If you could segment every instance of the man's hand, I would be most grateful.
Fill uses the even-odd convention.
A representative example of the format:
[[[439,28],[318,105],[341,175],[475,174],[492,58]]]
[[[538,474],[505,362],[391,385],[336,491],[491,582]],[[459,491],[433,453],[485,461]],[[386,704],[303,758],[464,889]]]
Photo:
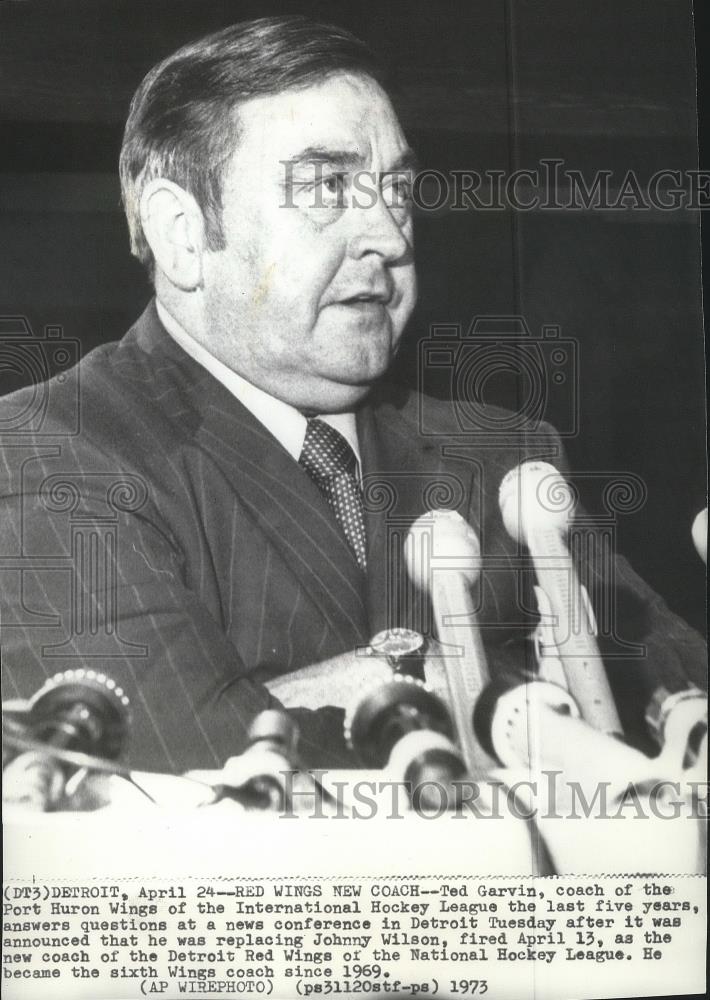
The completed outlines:
[[[271,694],[287,708],[297,708],[318,709],[330,706],[347,708],[366,691],[391,679],[392,669],[383,658],[368,654],[366,647],[266,681],[266,686]]]

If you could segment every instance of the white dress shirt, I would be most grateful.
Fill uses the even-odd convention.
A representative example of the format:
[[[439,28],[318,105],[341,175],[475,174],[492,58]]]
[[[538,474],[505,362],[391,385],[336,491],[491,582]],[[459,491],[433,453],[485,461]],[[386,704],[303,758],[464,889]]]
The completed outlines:
[[[242,403],[298,462],[306,435],[307,420],[298,410],[257,387],[228,367],[194,339],[170,313],[160,301],[156,300],[157,311],[162,324],[175,342],[194,360],[213,375],[231,393]],[[361,463],[355,416],[353,412],[332,414],[323,414],[318,416],[342,434],[352,448],[358,462],[358,478],[361,478]]]

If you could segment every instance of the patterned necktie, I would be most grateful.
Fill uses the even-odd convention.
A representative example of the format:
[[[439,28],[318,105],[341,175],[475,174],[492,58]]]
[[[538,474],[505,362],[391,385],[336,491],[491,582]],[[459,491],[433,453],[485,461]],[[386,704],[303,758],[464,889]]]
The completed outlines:
[[[308,420],[304,443],[299,461],[319,489],[334,512],[361,569],[366,569],[366,540],[362,496],[356,476],[357,462],[354,452],[346,440],[337,430],[318,418],[312,418]]]

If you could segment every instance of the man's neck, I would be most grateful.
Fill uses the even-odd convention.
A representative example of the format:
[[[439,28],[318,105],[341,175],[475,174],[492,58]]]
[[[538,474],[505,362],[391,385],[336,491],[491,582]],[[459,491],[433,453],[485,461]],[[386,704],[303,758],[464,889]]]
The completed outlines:
[[[198,342],[182,325],[163,302],[156,298],[156,308],[161,322],[172,339],[195,361],[209,372],[234,396],[242,403],[298,462],[306,432],[306,416],[286,402],[277,398],[256,386],[215,357],[206,346]],[[352,447],[360,467],[360,453],[354,412],[334,414],[315,414],[339,431]]]

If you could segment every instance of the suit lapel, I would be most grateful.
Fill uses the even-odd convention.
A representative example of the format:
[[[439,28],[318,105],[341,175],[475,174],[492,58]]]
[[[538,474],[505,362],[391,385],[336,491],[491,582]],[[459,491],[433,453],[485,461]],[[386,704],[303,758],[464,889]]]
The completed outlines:
[[[196,442],[217,461],[236,494],[292,572],[300,580],[306,593],[316,604],[333,629],[352,645],[364,639],[366,628],[362,573],[326,502],[307,474],[251,413],[220,386],[221,393],[213,395],[213,401],[196,435]]]
[[[225,387],[184,352],[164,330],[151,303],[136,327],[137,340],[142,349],[153,355],[156,364],[163,356],[180,383],[178,417],[184,422],[193,422],[194,443],[217,464],[234,493],[301,585],[304,598],[310,599],[345,649],[367,641],[368,635],[362,573],[328,505],[305,471],[251,413]],[[184,410],[186,398],[189,402],[189,412]]]

